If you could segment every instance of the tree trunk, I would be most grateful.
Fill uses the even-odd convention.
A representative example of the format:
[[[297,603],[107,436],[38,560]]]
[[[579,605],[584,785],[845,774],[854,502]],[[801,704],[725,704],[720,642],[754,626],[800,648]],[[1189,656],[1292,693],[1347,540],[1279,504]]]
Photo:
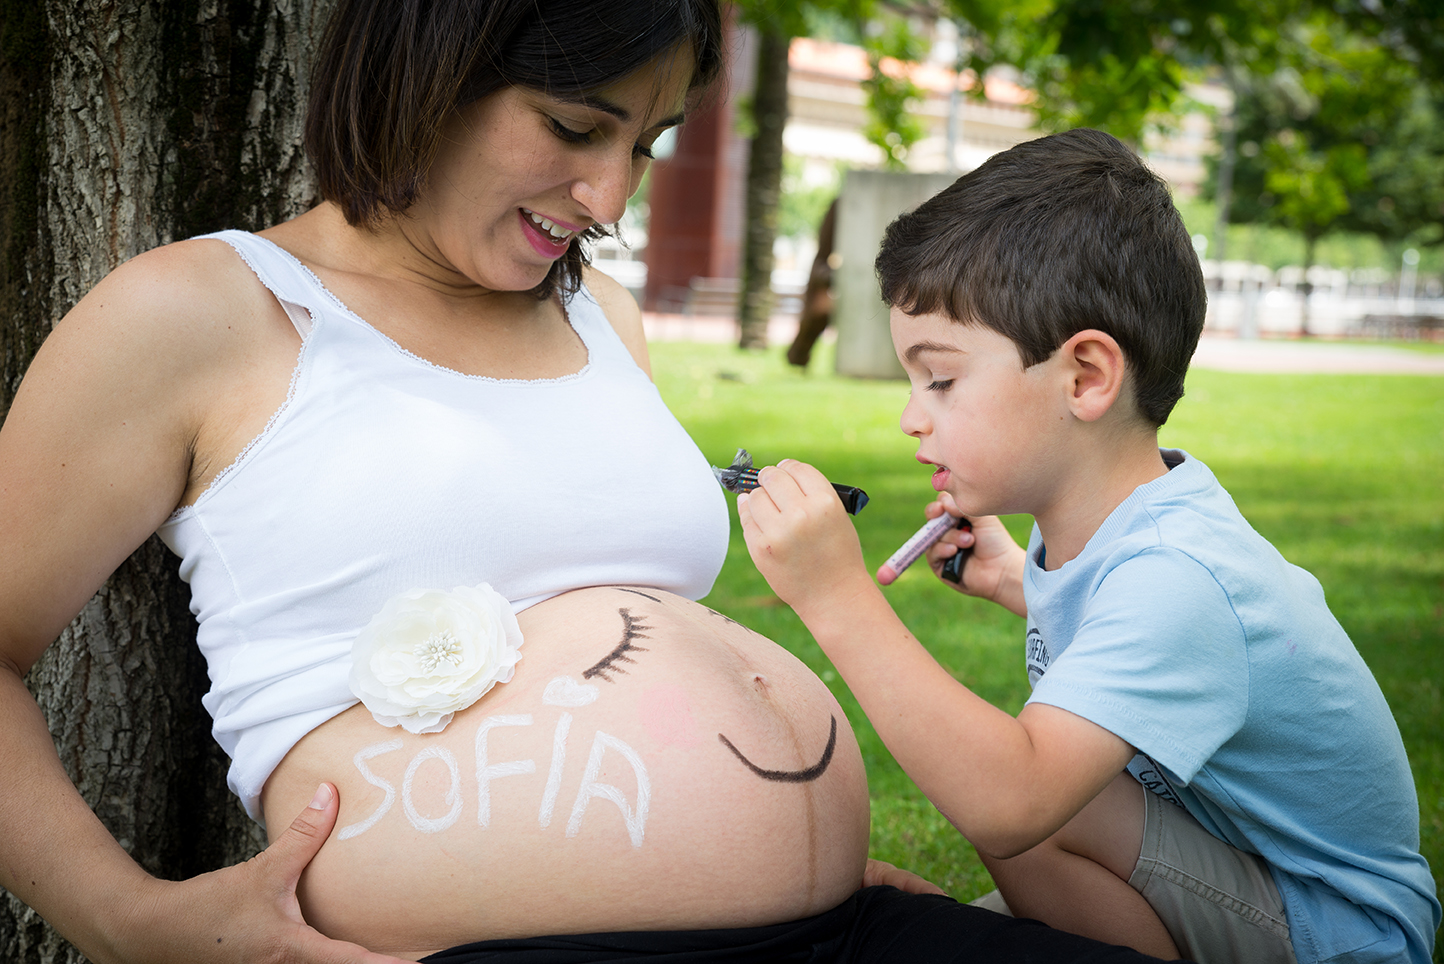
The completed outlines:
[[[771,278],[782,172],[783,148],[782,136],[788,113],[787,85],[789,38],[774,25],[760,25],[756,80],[753,96],[753,115],[756,131],[750,147],[746,192],[746,220],[741,289],[739,298],[740,348],[765,348],[772,303]]]
[[[1305,250],[1301,291],[1301,306],[1299,336],[1304,338],[1311,337],[1310,324],[1310,303],[1313,287],[1309,277],[1310,270],[1314,264],[1315,252],[1318,235],[1305,232]]]
[[[1219,166],[1217,170],[1215,198],[1217,208],[1213,236],[1213,250],[1211,254],[1218,268],[1218,288],[1221,292],[1224,284],[1223,267],[1227,251],[1227,235],[1232,197],[1232,184],[1237,155],[1236,146],[1238,119],[1237,104],[1240,98],[1239,86],[1235,79],[1232,67],[1226,66],[1225,73],[1231,96],[1228,112],[1220,118],[1219,131],[1221,138]]]
[[[97,281],[121,262],[153,246],[223,227],[259,228],[305,209],[315,196],[299,142],[310,61],[331,0],[0,0],[0,419],[8,409],[24,369],[52,325]],[[174,560],[154,537],[121,566],[29,673],[27,682],[48,719],[61,758],[82,795],[119,841],[151,874],[176,880],[244,859],[264,845],[264,836],[225,789],[225,756],[209,737],[210,722],[199,701],[207,686],[205,667],[194,645],[195,627]],[[6,893],[0,904],[0,960],[12,964],[47,964],[85,960],[21,902]]]

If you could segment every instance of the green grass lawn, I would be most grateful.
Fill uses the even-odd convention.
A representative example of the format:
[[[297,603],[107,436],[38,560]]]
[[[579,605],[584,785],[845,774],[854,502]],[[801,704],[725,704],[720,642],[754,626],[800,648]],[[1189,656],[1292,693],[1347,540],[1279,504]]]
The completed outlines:
[[[1186,449],[1209,465],[1256,528],[1291,561],[1311,571],[1323,583],[1330,605],[1373,670],[1399,722],[1419,791],[1423,848],[1438,881],[1444,871],[1444,722],[1441,718],[1441,683],[1444,679],[1444,378],[1411,376],[1266,375],[1192,371],[1187,394],[1162,432],[1163,444]],[[856,520],[867,562],[875,570],[922,522],[922,508],[933,496],[926,469],[912,459],[916,444],[897,429],[907,383],[845,379],[831,375],[831,353],[814,358],[811,375],[788,368],[778,349],[757,355],[722,346],[663,342],[652,346],[656,382],[667,402],[713,464],[725,465],[739,446],[748,448],[762,465],[789,456],[814,463],[833,480],[865,487],[873,501]],[[812,667],[836,693],[858,734],[871,785],[873,855],[917,871],[965,901],[992,887],[971,846],[941,817],[894,762],[825,657],[795,615],[775,598],[747,556],[733,506],[733,535],[725,567],[707,603],[781,643]],[[1012,713],[1020,709],[1028,691],[1022,656],[1023,621],[999,607],[952,593],[918,565],[886,591],[898,613],[941,663],[970,688]],[[1015,537],[1025,540],[1031,519],[1009,519]]]

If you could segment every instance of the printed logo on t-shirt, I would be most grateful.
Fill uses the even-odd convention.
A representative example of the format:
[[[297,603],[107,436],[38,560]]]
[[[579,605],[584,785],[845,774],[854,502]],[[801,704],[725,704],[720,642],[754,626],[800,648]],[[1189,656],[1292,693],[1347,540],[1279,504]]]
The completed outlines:
[[[1186,809],[1181,799],[1177,794],[1168,778],[1159,765],[1144,753],[1137,753],[1128,765],[1127,770],[1143,787],[1178,807]]]
[[[1027,633],[1026,642],[1026,667],[1030,685],[1035,687],[1037,683],[1046,672],[1051,662],[1051,656],[1048,647],[1037,627],[1030,627]]]

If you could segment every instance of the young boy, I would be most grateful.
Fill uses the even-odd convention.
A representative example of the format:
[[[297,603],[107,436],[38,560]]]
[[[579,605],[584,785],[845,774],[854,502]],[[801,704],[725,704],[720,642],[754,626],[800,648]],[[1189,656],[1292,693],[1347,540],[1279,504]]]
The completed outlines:
[[[900,425],[920,442],[916,459],[931,466],[941,509],[973,519],[973,533],[954,532],[928,554],[934,569],[962,547],[971,548],[960,588],[1027,616],[1026,665],[1034,692],[1016,719],[971,693],[930,657],[899,621],[865,570],[856,535],[821,473],[797,461],[762,470],[759,488],[738,501],[749,552],[778,595],[795,609],[843,676],[896,759],[947,818],[978,848],[1011,912],[1167,958],[1182,956],[1201,962],[1428,962],[1440,914],[1434,881],[1420,853],[1417,801],[1401,738],[1377,684],[1327,607],[1317,580],[1287,562],[1249,526],[1207,467],[1184,452],[1158,449],[1157,433],[1179,396],[1203,323],[1206,297],[1198,261],[1165,186],[1130,150],[1105,133],[1078,130],[1022,144],[995,157],[889,227],[877,264],[896,350],[913,388]],[[1026,551],[1014,543],[995,515],[1030,512],[1036,522]]]

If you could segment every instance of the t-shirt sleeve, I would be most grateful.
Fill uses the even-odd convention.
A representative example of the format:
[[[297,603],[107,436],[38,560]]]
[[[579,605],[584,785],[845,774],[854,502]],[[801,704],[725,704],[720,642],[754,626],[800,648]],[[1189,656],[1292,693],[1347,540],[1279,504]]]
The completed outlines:
[[[1179,550],[1158,548],[1133,556],[1104,575],[1087,603],[1077,633],[1036,684],[1029,701],[1060,707],[1104,727],[1168,769],[1180,782],[1187,784],[1215,751],[1241,727],[1247,715],[1249,692],[1248,662],[1241,625],[1225,592],[1208,569]]]

